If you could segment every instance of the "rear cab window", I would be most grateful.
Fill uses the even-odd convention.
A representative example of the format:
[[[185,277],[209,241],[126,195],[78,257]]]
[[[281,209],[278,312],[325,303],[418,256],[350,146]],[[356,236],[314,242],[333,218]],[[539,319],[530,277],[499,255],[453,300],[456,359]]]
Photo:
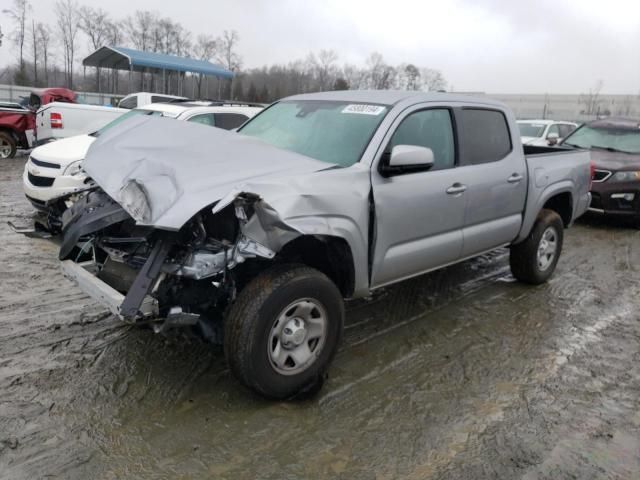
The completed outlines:
[[[152,95],[151,98],[151,103],[160,103],[171,102],[177,99],[171,97]]]
[[[215,126],[227,130],[231,130],[239,127],[247,121],[248,117],[244,115],[236,113],[215,113]]]
[[[513,149],[509,125],[503,111],[486,108],[466,107],[456,111],[456,115],[461,163],[463,165],[475,165],[499,161],[505,158]]]
[[[121,101],[118,106],[119,108],[128,109],[133,109],[137,107],[138,105],[138,101],[137,97],[133,96],[133,97],[126,98]]]

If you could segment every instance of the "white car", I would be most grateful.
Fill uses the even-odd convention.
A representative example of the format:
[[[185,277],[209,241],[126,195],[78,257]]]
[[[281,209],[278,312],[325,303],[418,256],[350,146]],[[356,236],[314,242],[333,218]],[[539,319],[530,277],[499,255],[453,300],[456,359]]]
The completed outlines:
[[[184,102],[169,104],[165,103],[153,104],[132,110],[121,116],[94,133],[76,136],[43,145],[33,150],[25,166],[23,177],[23,189],[26,196],[36,209],[59,214],[73,202],[76,194],[93,186],[91,179],[86,176],[82,169],[82,162],[90,146],[102,132],[132,116],[139,115],[155,115],[217,127],[229,130],[235,129],[262,110],[263,106],[256,104],[209,102]]]
[[[186,98],[172,95],[154,94],[146,92],[138,92],[126,96],[119,102],[118,107],[73,103],[53,102],[40,107],[36,114],[36,144],[40,145],[65,138],[88,133],[98,130],[115,119],[125,114],[131,109],[138,108],[154,103],[188,100]]]
[[[538,146],[548,146],[557,144],[564,138],[574,131],[579,126],[575,123],[563,121],[545,120],[519,120],[517,123],[520,131],[522,144]]]

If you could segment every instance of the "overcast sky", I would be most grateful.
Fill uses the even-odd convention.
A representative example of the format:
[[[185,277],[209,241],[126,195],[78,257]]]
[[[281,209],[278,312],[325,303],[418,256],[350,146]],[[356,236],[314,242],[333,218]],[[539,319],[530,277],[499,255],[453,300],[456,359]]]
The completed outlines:
[[[370,52],[379,51],[390,64],[405,62],[441,70],[452,89],[460,91],[482,91],[492,93],[581,93],[592,87],[601,79],[606,93],[640,93],[640,0],[544,0],[530,1],[506,0],[298,0],[80,0],[81,4],[103,7],[116,18],[122,18],[137,9],[149,9],[182,23],[192,34],[207,33],[217,36],[225,29],[236,29],[240,36],[239,50],[247,68],[302,58],[311,50],[335,49],[341,62],[362,63]],[[32,0],[36,17],[42,21],[53,18],[53,0]],[[15,48],[6,37],[0,51],[0,69],[15,58]],[[0,24],[5,35],[12,27],[5,15],[0,14]],[[83,38],[80,56],[87,54],[87,43]],[[0,0],[1,9],[10,6],[12,0]]]

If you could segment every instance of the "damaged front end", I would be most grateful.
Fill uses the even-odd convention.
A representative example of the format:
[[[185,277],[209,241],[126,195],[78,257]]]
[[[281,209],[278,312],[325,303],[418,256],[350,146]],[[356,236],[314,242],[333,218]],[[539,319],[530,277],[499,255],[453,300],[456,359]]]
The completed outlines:
[[[63,237],[60,254],[65,274],[78,283],[81,289],[129,323],[150,322],[158,332],[179,326],[196,326],[207,339],[220,341],[222,313],[253,269],[259,267],[260,262],[272,260],[277,253],[262,243],[267,237],[255,239],[249,234],[266,231],[261,223],[269,212],[258,196],[250,194],[238,194],[228,205],[209,206],[198,213],[178,231],[168,231],[140,225],[117,203],[103,191],[98,190],[89,193],[65,212],[63,219]],[[135,212],[135,206],[129,205],[127,210]]]

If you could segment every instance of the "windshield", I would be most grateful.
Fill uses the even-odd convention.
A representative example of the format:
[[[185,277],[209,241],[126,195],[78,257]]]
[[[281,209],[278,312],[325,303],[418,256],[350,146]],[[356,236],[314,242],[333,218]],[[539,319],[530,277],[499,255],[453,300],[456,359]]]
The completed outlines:
[[[518,126],[520,131],[521,136],[526,137],[542,137],[545,129],[545,125],[541,124],[533,123],[518,122]]]
[[[568,137],[564,143],[566,145],[587,149],[594,148],[600,148],[635,154],[640,153],[640,130],[621,129],[583,126]]]
[[[151,115],[162,116],[163,112],[147,110],[137,109],[136,110],[132,110],[118,117],[107,124],[97,131],[90,134],[91,136],[98,137],[103,133],[109,129],[134,116],[141,115]]]
[[[286,101],[275,104],[252,119],[239,130],[240,133],[258,138],[274,146],[299,153],[321,161],[346,167],[358,162],[375,131],[388,111],[386,106],[367,104],[354,104],[346,102],[320,101]]]

